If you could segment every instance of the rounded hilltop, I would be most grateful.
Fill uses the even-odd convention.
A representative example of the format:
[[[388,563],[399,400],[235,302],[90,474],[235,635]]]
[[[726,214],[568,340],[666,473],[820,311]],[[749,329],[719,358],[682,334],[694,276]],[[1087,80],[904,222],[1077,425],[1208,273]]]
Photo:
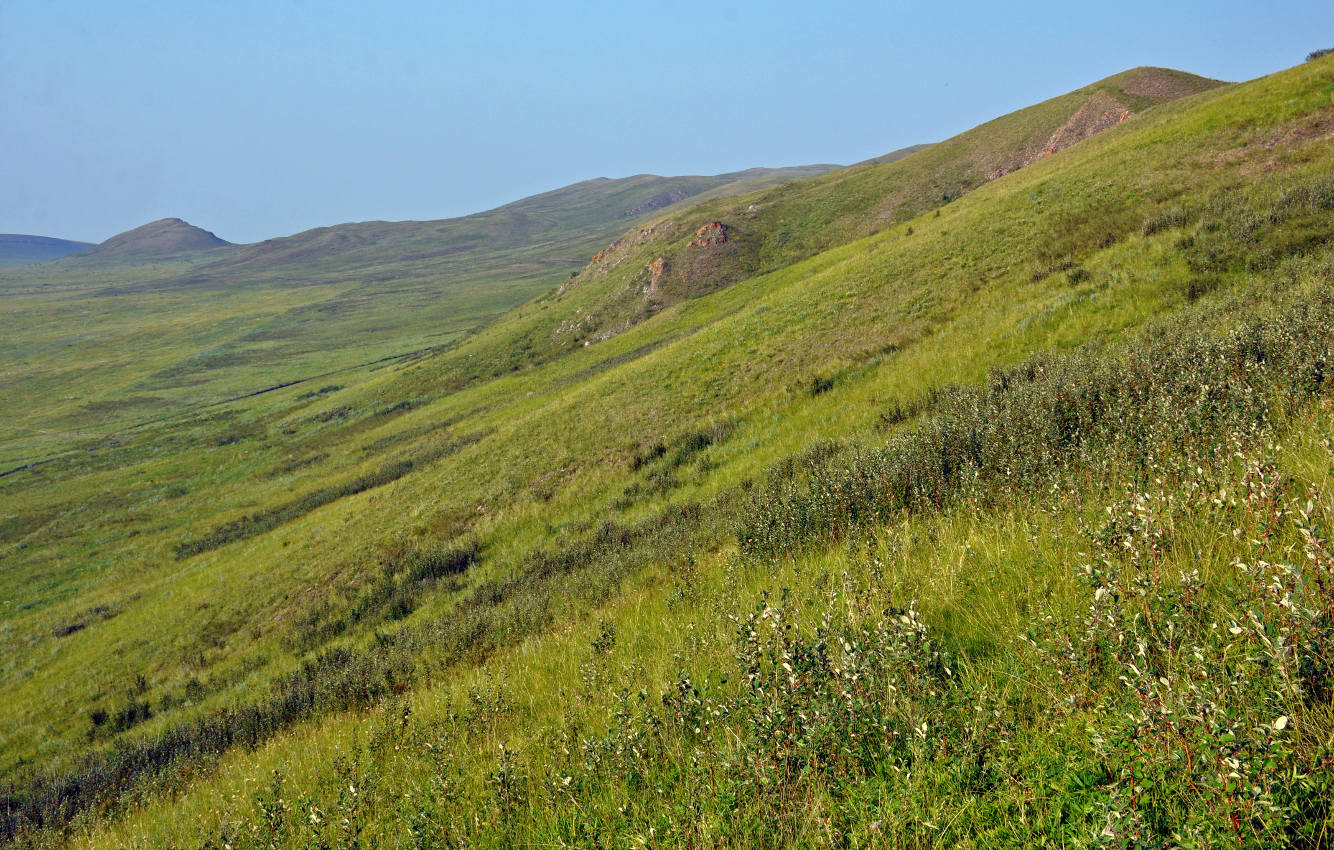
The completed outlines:
[[[154,259],[168,257],[226,246],[230,244],[208,231],[190,224],[179,218],[163,218],[114,236],[101,243],[83,256],[104,259]]]

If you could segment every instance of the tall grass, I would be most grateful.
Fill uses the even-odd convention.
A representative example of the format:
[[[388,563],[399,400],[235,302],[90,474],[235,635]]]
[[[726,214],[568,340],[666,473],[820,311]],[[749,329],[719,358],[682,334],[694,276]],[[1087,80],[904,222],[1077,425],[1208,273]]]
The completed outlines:
[[[1043,567],[1067,570],[1076,589],[1071,599],[1034,606],[1023,633],[1003,636],[983,654],[955,643],[948,623],[933,623],[871,563],[856,564],[824,585],[716,601],[711,607],[727,624],[721,659],[678,653],[679,672],[644,686],[613,686],[607,718],[584,714],[578,695],[609,687],[622,649],[614,627],[591,628],[582,684],[548,715],[547,726],[522,734],[513,727],[532,723],[504,686],[472,687],[460,708],[426,719],[391,699],[361,724],[362,733],[314,792],[275,775],[238,801],[219,803],[221,817],[194,838],[237,848],[331,846],[400,842],[410,846],[716,846],[927,847],[973,841],[998,845],[1322,847],[1334,782],[1329,696],[1334,647],[1334,562],[1325,533],[1334,506],[1280,471],[1267,436],[1245,430],[1228,434],[1229,460],[1214,467],[1182,468],[1143,485],[1133,476],[1088,484],[1075,560]],[[1008,509],[1030,512],[1039,501],[1018,496]],[[1219,541],[1206,557],[1197,549],[1202,539]]]
[[[444,617],[391,633],[377,632],[367,648],[338,647],[313,654],[294,671],[277,679],[267,697],[169,727],[164,731],[90,752],[66,770],[38,774],[0,796],[0,841],[65,824],[95,806],[110,806],[128,790],[187,767],[191,760],[258,745],[301,720],[336,712],[366,708],[388,696],[405,692],[422,674],[459,665],[480,663],[496,651],[543,631],[563,608],[600,604],[610,597],[628,574],[668,552],[687,553],[699,533],[703,511],[695,504],[672,507],[628,526],[606,521],[589,534],[557,549],[532,552],[517,575],[482,581]],[[349,617],[366,616],[371,608],[392,617],[395,605],[409,604],[425,583],[454,576],[476,564],[479,553],[473,544],[444,550],[412,551],[395,560],[387,586],[368,588],[350,611],[315,617],[305,628],[320,633],[333,617],[340,632]],[[429,649],[431,662],[424,668],[419,659]]]
[[[270,394],[236,417],[220,411],[59,461],[4,487],[41,508],[5,522],[13,618],[0,625],[13,734],[3,743],[12,831],[39,843],[85,834],[94,842],[235,846],[607,844],[906,846],[936,844],[1237,843],[1233,813],[1256,839],[1301,841],[1321,816],[1317,793],[1265,774],[1264,764],[1321,778],[1319,707],[1262,697],[1271,665],[1246,672],[1256,688],[1199,690],[1271,730],[1233,729],[1261,804],[1244,809],[1204,773],[1170,761],[1173,734],[1120,679],[1147,687],[1125,663],[1169,679],[1199,661],[1161,633],[1187,634],[1212,678],[1245,650],[1225,613],[1260,597],[1232,594],[1231,556],[1250,562],[1250,513],[1202,497],[1248,479],[1232,458],[1327,400],[1328,298],[1268,305],[1292,271],[1312,293],[1327,288],[1330,226],[1318,140],[1302,141],[1329,101],[1316,66],[1152,115],[961,199],[937,214],[685,303],[586,349],[550,331],[596,307],[626,276],[532,303],[464,348],[396,375],[380,372],[318,405]],[[864,216],[829,225],[843,202],[829,185],[774,208],[727,244],[762,248],[736,279],[884,226]],[[354,493],[407,454],[367,458],[464,422],[489,436],[450,459]],[[1284,517],[1265,562],[1293,565],[1305,552],[1286,481]],[[1125,599],[1116,628],[1084,641],[1083,607]],[[172,549],[217,533],[225,552],[172,563]],[[1187,723],[1193,753],[1223,751],[1213,732]],[[1188,313],[1121,347],[1157,311]],[[1145,642],[1154,667],[1118,655],[1119,641]],[[1117,579],[1079,591],[1087,566]],[[1098,667],[1064,667],[1050,656],[1088,657]],[[1117,562],[1127,536],[1147,554]],[[1308,588],[1293,582],[1290,596],[1315,611]],[[198,783],[179,803],[158,792]],[[1314,641],[1319,618],[1289,633]],[[1198,561],[1201,580],[1171,584]],[[1006,581],[991,580],[1002,549]]]
[[[770,556],[794,547],[837,539],[856,527],[888,522],[904,511],[936,510],[969,501],[982,504],[1073,485],[1108,468],[1131,469],[1141,481],[1157,473],[1159,463],[1183,462],[1223,449],[1227,434],[1267,424],[1274,409],[1327,394],[1334,381],[1334,299],[1325,291],[1278,313],[1253,317],[1222,333],[1181,320],[1167,327],[1160,337],[1111,355],[1090,350],[1070,355],[1042,355],[1014,368],[993,370],[985,387],[955,387],[939,394],[929,419],[919,428],[877,447],[851,446],[832,451],[822,445],[800,463],[781,463],[750,495],[736,532],[744,552]]]

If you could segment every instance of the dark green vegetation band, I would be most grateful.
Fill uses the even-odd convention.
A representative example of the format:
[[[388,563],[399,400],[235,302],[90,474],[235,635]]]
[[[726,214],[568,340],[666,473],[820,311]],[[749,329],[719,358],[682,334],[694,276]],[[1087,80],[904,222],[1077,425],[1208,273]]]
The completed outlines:
[[[266,699],[213,714],[135,741],[119,741],[109,750],[91,752],[70,770],[37,777],[0,797],[0,840],[10,841],[32,830],[63,826],[81,812],[113,802],[141,781],[149,780],[200,756],[221,754],[237,747],[255,747],[295,723],[327,713],[364,708],[389,695],[403,693],[420,676],[458,664],[477,663],[549,625],[560,603],[603,603],[629,573],[660,560],[663,552],[686,552],[695,544],[703,512],[698,505],[675,506],[628,527],[606,522],[586,538],[555,551],[533,551],[513,578],[483,581],[444,618],[385,635],[377,633],[371,646],[361,650],[337,649],[320,653],[280,680]],[[408,567],[419,581],[456,575],[475,564],[479,551],[472,547],[408,557]],[[437,660],[423,670],[418,659],[426,647]]]
[[[269,531],[334,501],[394,482],[420,466],[453,454],[481,438],[481,434],[474,434],[446,444],[432,451],[386,463],[375,471],[339,485],[318,489],[299,498],[260,512],[244,516],[221,525],[202,537],[182,543],[175,548],[176,558],[182,559],[220,548],[230,543],[250,538]]]
[[[1141,479],[1150,474],[1150,460],[1178,455],[1238,429],[1266,424],[1274,405],[1297,404],[1328,392],[1334,381],[1331,353],[1334,297],[1325,292],[1313,303],[1296,305],[1279,318],[1255,318],[1221,336],[1179,322],[1160,339],[1112,357],[1090,353],[1036,358],[1017,368],[993,370],[987,387],[955,387],[937,396],[934,414],[922,428],[875,448],[814,445],[808,454],[782,462],[750,497],[737,528],[742,550],[764,556],[813,542],[838,539],[853,528],[887,522],[903,511],[942,509],[968,499],[992,505],[1016,493],[1036,493],[1109,468],[1130,469]]]

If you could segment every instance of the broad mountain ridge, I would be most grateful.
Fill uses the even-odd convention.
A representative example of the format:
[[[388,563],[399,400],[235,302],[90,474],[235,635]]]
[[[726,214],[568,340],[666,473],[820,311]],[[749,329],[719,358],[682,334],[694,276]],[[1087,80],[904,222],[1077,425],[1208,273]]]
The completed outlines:
[[[534,258],[534,263],[580,263],[585,257],[569,256],[568,242],[592,231],[644,216],[689,200],[748,192],[761,187],[819,175],[839,168],[831,164],[784,168],[756,168],[713,176],[665,177],[645,174],[622,178],[594,178],[467,216],[430,221],[364,222],[329,226],[242,246],[228,256],[198,270],[198,276],[265,273],[294,275],[316,260],[343,271],[398,262],[438,261],[444,264],[466,265],[470,258],[544,246],[555,256]]]
[[[29,265],[48,261],[79,253],[94,247],[94,243],[89,243],[42,236],[19,234],[0,234],[0,267]]]

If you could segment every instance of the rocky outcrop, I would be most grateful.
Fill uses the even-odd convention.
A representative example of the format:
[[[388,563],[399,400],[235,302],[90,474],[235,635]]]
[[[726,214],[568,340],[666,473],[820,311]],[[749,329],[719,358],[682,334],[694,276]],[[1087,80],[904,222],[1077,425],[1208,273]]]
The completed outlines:
[[[1106,93],[1099,91],[1050,137],[1044,156],[1049,156],[1076,143],[1119,124],[1134,114],[1129,108]]]
[[[668,224],[668,220],[661,220],[643,228],[636,234],[615,241],[595,254],[585,268],[565,281],[558,287],[557,295],[561,295],[586,279],[603,275],[620,265],[627,258],[633,256],[632,252],[619,250],[623,247],[638,245],[656,234],[662,228]]]
[[[649,293],[657,291],[659,282],[666,269],[666,261],[664,257],[659,257],[648,265],[648,270],[650,274],[650,278]]]
[[[1094,135],[1113,127],[1135,114],[1131,109],[1105,91],[1097,91],[1061,126],[1054,131],[1043,143],[1040,137],[1033,139],[1021,149],[1014,151],[990,167],[985,173],[985,180],[990,181],[1037,162]]]
[[[728,240],[727,227],[719,221],[713,221],[697,229],[696,238],[688,244],[692,247],[701,247],[725,244]]]

